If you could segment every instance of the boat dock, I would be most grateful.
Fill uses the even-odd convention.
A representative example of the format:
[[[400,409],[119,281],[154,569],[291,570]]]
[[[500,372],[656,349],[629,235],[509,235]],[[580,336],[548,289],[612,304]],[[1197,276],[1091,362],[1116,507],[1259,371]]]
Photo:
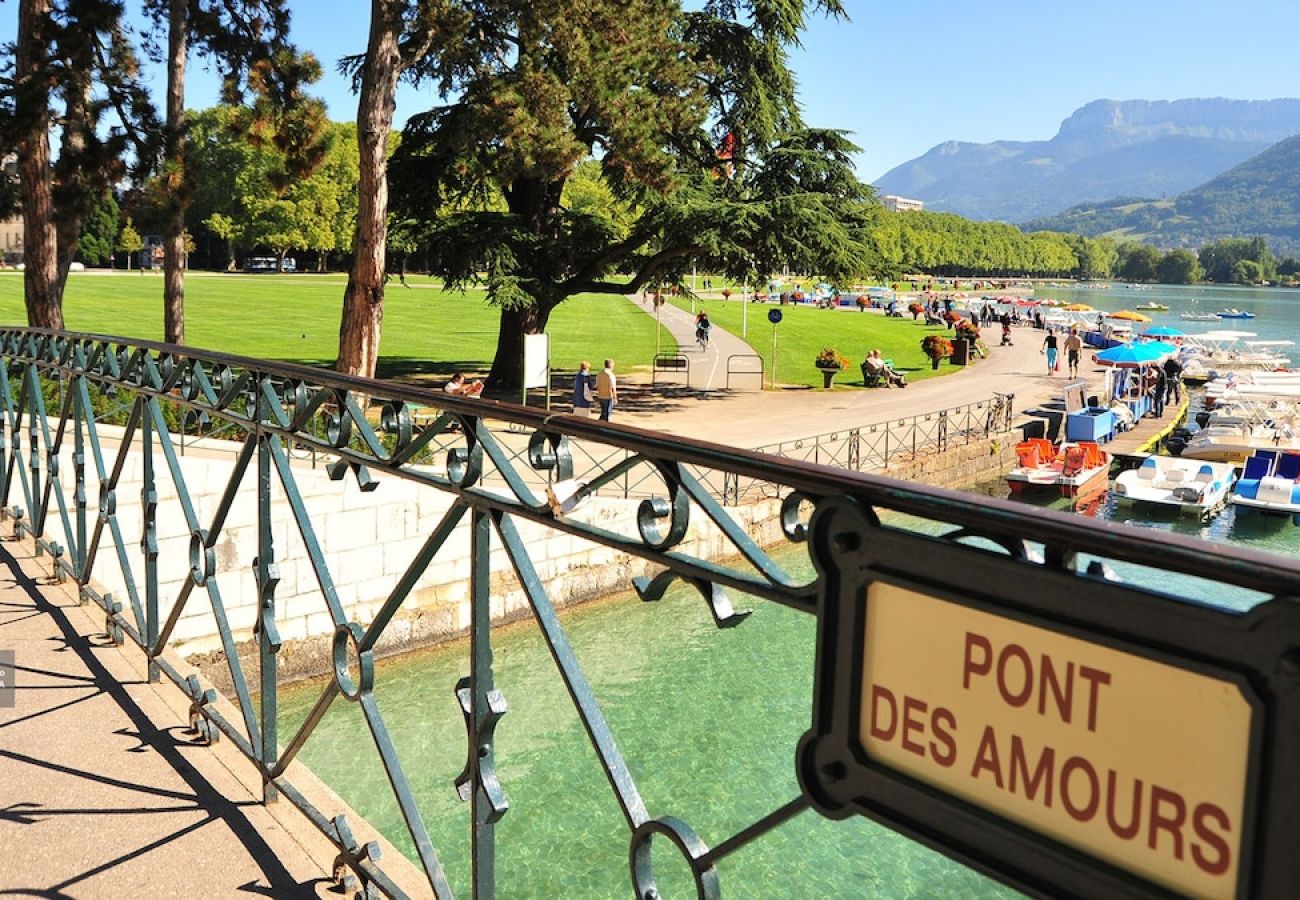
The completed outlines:
[[[1106,448],[1121,465],[1128,467],[1153,454],[1161,441],[1186,420],[1189,406],[1189,399],[1185,390],[1181,402],[1166,407],[1162,418],[1144,417],[1138,420],[1134,428],[1118,434],[1106,444]]]

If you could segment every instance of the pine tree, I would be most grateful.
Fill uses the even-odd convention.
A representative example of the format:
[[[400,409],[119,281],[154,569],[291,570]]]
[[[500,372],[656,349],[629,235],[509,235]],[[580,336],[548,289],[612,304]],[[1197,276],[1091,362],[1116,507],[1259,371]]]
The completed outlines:
[[[853,176],[848,155],[854,148],[838,133],[805,128],[796,101],[786,52],[801,33],[808,11],[843,15],[839,1],[753,0],[710,2],[691,12],[674,0],[509,0],[491,5],[450,3],[462,14],[434,36],[435,49],[413,71],[456,97],[452,103],[411,118],[390,167],[401,216],[429,223],[432,268],[454,287],[485,281],[490,301],[501,307],[501,325],[490,379],[495,387],[517,387],[521,379],[523,335],[543,331],[553,310],[567,298],[584,291],[636,292],[646,285],[680,282],[693,262],[737,277],[788,266],[836,274],[861,269],[870,257],[863,239],[869,190]],[[564,188],[580,164],[598,158],[604,181],[635,216],[624,227],[564,204]],[[440,218],[430,214],[452,202],[470,203],[469,210]]]

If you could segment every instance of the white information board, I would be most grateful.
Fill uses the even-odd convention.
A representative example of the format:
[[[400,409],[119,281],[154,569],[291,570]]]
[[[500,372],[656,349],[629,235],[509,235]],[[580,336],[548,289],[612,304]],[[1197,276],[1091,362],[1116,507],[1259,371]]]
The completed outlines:
[[[523,389],[547,387],[549,383],[549,335],[545,333],[524,335]]]

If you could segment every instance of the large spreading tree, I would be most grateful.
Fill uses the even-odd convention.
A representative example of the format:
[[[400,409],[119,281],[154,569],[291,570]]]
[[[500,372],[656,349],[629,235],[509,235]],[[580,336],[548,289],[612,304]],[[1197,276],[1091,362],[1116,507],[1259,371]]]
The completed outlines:
[[[432,80],[452,102],[410,119],[389,169],[401,218],[426,222],[431,266],[451,287],[485,283],[490,301],[501,308],[501,325],[490,381],[501,389],[520,385],[523,335],[543,331],[553,310],[567,298],[588,291],[634,293],[646,287],[680,282],[693,265],[738,276],[789,268],[838,276],[858,273],[872,261],[864,238],[871,191],[854,177],[848,156],[855,148],[838,132],[806,128],[801,118],[787,56],[812,12],[843,16],[840,0],[712,0],[691,11],[675,0],[504,0],[491,4],[449,2],[431,52],[411,67],[415,75]],[[566,199],[566,185],[587,160],[597,160],[603,181],[619,200],[617,216]]]

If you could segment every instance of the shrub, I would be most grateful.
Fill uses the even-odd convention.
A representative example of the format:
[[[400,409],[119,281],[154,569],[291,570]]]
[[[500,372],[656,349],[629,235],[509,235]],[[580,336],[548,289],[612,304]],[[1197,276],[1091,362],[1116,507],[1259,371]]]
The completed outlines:
[[[920,345],[924,353],[933,360],[950,357],[954,349],[952,343],[944,335],[930,334],[921,340]]]

